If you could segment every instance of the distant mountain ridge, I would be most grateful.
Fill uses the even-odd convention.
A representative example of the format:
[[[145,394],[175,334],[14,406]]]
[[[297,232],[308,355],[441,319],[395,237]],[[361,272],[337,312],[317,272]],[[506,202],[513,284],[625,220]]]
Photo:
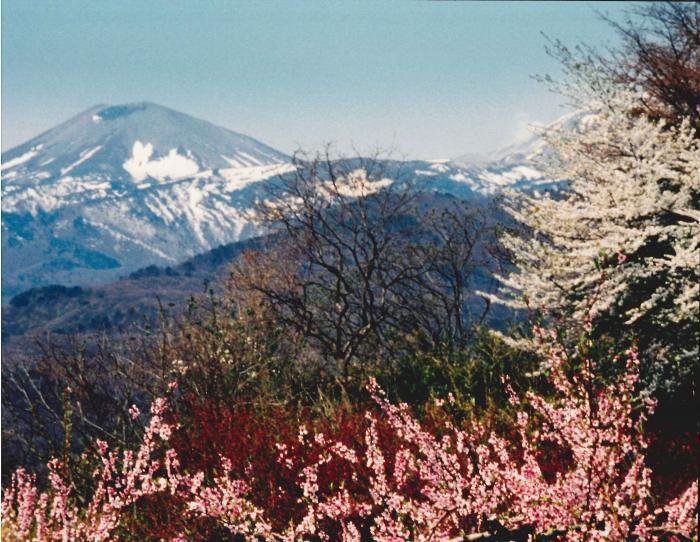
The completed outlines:
[[[24,336],[45,337],[49,334],[60,334],[90,332],[122,333],[133,331],[135,326],[156,323],[158,316],[159,304],[166,308],[170,305],[175,306],[177,312],[182,311],[189,296],[203,293],[206,284],[217,286],[220,280],[225,277],[229,264],[244,250],[260,248],[266,239],[257,237],[243,241],[220,246],[172,267],[149,266],[135,271],[129,275],[116,281],[90,287],[52,285],[29,289],[16,296],[2,308],[2,325],[3,347],[23,348],[27,346]]]
[[[210,289],[218,294],[222,293],[229,277],[230,266],[238,256],[247,250],[264,250],[279,243],[279,238],[283,233],[258,236],[220,246],[191,258],[177,265],[163,267],[152,265],[139,269],[115,281],[91,286],[75,286],[53,285],[32,288],[13,297],[2,309],[2,323],[3,353],[13,358],[24,355],[31,350],[37,339],[83,333],[112,335],[141,333],[158,325],[161,308],[174,317],[186,310],[192,296],[199,297]],[[452,206],[454,197],[439,193],[419,193],[414,202],[422,212]],[[468,285],[471,290],[488,289],[490,277],[476,269]],[[505,318],[507,311],[497,308],[492,311],[494,319]],[[473,201],[475,207],[487,202]],[[399,223],[402,217],[395,217]]]
[[[97,105],[31,140],[2,154],[2,283],[3,303],[24,290],[47,285],[83,286],[113,281],[147,265],[173,266],[207,250],[262,233],[249,218],[249,212],[270,182],[293,171],[290,157],[254,139],[153,103],[146,102],[113,106]],[[443,193],[462,198],[490,196],[509,186],[534,191],[551,185],[527,154],[506,160],[495,155],[490,162],[474,164],[451,161],[406,161],[399,164],[416,189]]]

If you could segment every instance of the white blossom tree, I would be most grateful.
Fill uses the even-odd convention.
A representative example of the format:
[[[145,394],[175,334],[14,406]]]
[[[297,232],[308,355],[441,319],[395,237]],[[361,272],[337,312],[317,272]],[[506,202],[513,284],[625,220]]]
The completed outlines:
[[[674,389],[669,377],[682,378],[696,370],[700,335],[700,145],[689,118],[673,124],[661,119],[651,120],[640,108],[639,103],[652,98],[642,89],[614,80],[584,51],[573,53],[558,43],[556,51],[569,77],[559,88],[581,112],[577,122],[545,134],[554,156],[548,165],[552,176],[567,181],[568,189],[561,193],[533,194],[509,193],[505,206],[524,231],[506,233],[504,242],[512,254],[517,271],[501,278],[504,287],[499,300],[515,306],[537,309],[557,319],[586,318],[600,332],[618,336],[623,333],[636,335],[644,352],[651,386]]]

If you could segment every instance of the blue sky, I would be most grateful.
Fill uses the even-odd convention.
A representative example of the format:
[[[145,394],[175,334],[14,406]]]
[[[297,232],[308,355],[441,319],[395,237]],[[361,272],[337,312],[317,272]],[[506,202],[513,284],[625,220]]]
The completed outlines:
[[[146,100],[168,106],[256,138],[287,153],[299,148],[312,149],[331,141],[343,152],[353,146],[364,153],[378,146],[412,158],[447,158],[470,152],[479,153],[499,148],[522,136],[530,122],[548,122],[564,113],[560,99],[530,77],[536,73],[557,73],[557,64],[545,54],[542,32],[570,43],[582,40],[597,46],[615,42],[614,32],[596,17],[595,7],[618,17],[630,3],[550,2],[259,2],[155,0],[81,1],[2,0],[2,147],[4,151],[97,103],[115,104]]]

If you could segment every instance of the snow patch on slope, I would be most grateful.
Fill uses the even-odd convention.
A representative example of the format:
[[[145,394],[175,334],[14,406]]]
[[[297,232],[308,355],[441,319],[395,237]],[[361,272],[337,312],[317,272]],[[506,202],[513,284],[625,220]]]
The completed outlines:
[[[100,145],[92,149],[81,152],[80,157],[78,160],[69,166],[61,169],[61,176],[65,175],[79,165],[92,157],[96,153],[103,147]]]
[[[159,159],[151,160],[153,153],[153,145],[149,143],[144,144],[140,141],[136,141],[133,146],[131,158],[124,162],[123,167],[136,181],[140,181],[150,177],[160,180],[169,178],[174,179],[193,175],[199,171],[199,166],[195,161],[185,156],[180,155],[175,148],[171,149],[167,155]]]
[[[218,173],[227,181],[226,188],[227,191],[235,191],[240,190],[253,183],[294,171],[295,165],[287,163],[278,165],[250,167],[242,168],[244,167],[221,169]]]
[[[244,166],[237,160],[233,158],[230,158],[224,155],[220,156],[233,168],[239,168]]]
[[[366,171],[361,169],[353,170],[346,178],[339,180],[334,186],[330,183],[326,183],[330,194],[335,190],[339,195],[347,197],[363,197],[377,192],[393,184],[393,179],[384,178],[377,180],[372,180],[368,179]]]
[[[17,166],[30,160],[36,156],[43,145],[38,145],[20,156],[10,160],[0,165],[0,170],[3,170]]]
[[[247,161],[249,163],[246,165],[257,166],[261,165],[261,161],[254,157],[249,154],[242,151],[238,151],[237,155]]]

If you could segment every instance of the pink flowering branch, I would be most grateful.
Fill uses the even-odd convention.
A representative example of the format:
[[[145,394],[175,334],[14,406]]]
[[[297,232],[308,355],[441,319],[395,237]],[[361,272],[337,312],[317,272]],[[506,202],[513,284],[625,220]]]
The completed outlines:
[[[393,405],[373,380],[367,387],[379,411],[367,413],[364,443],[353,446],[300,426],[296,443],[277,445],[279,468],[295,473],[301,511],[281,530],[272,529],[271,511],[257,506],[251,489],[256,481],[246,469],[249,480],[236,479],[230,460],[221,456],[216,475],[183,472],[176,450],[166,448],[175,427],[164,421],[167,401],[158,398],[151,407],[151,419],[138,449],[119,452],[98,441],[95,485],[90,502],[81,508],[58,460],[49,464],[49,489],[40,493],[35,478],[20,469],[14,475],[2,501],[3,535],[7,540],[112,540],[131,509],[148,496],[172,496],[178,504],[178,518],[184,526],[204,519],[250,540],[336,540],[358,542],[368,535],[374,540],[456,541],[555,540],[585,541],[691,539],[697,528],[697,481],[668,505],[655,508],[651,490],[651,473],[645,462],[646,440],[641,427],[655,405],[649,401],[640,411],[634,404],[640,362],[632,349],[619,361],[623,366],[622,376],[612,383],[598,384],[586,373],[597,368],[593,359],[571,374],[567,353],[551,340],[549,355],[549,376],[555,395],[547,399],[532,392],[519,399],[505,383],[512,403],[517,409],[516,444],[492,431],[482,420],[472,419],[459,428],[447,420],[431,431],[417,420],[406,404]],[[544,475],[537,455],[549,444],[568,452],[572,460],[551,478]],[[323,472],[333,465],[338,477],[332,485],[321,483]],[[398,445],[390,450],[380,437],[380,422]],[[550,341],[550,335],[542,331],[541,338]]]

